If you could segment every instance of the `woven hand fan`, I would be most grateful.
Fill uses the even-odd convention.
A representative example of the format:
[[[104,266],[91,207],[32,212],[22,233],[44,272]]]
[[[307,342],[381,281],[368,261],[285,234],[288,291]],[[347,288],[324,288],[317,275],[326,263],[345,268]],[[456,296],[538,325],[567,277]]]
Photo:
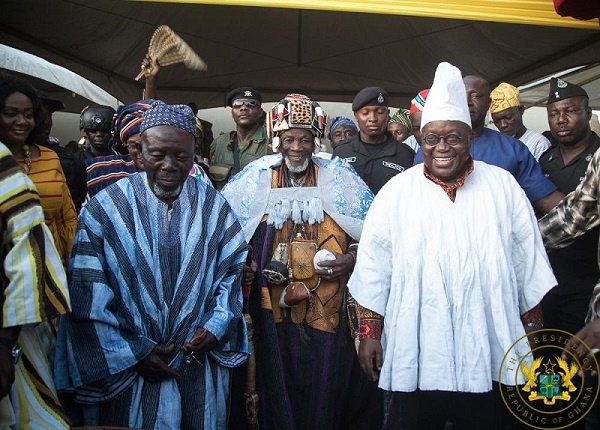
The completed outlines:
[[[183,63],[188,69],[199,70],[207,70],[207,65],[198,54],[169,27],[165,24],[156,29],[150,41],[148,53],[153,63],[158,61],[161,66],[165,66],[177,63]],[[134,80],[138,81],[144,75],[144,67]]]

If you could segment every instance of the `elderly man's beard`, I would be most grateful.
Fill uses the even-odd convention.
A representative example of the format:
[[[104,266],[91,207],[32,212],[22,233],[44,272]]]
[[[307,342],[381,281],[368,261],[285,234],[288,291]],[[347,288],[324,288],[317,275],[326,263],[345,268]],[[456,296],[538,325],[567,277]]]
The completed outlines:
[[[303,163],[304,164],[300,165],[293,166],[288,156],[287,155],[284,159],[288,170],[292,173],[300,173],[305,172],[308,167],[310,160],[310,158],[306,158]]]
[[[166,190],[161,187],[158,184],[154,183],[153,187],[153,191],[156,196],[160,199],[174,199],[178,197],[182,189],[182,186],[180,185],[176,188],[172,190]]]

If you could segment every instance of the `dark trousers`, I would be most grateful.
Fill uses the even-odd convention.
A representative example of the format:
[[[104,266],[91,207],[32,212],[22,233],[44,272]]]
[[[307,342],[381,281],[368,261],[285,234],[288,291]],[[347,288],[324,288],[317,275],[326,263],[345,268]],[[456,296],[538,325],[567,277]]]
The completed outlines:
[[[389,391],[384,392],[384,419],[383,430],[444,430],[447,421],[451,421],[462,430],[501,429],[501,408],[502,404],[498,390],[485,393],[469,393],[438,391],[395,392]]]
[[[562,330],[566,331],[573,335],[585,326],[585,320],[588,310],[591,297],[591,292],[580,292],[568,295],[563,295],[555,294],[552,289],[542,300],[542,306],[544,317],[544,327]]]

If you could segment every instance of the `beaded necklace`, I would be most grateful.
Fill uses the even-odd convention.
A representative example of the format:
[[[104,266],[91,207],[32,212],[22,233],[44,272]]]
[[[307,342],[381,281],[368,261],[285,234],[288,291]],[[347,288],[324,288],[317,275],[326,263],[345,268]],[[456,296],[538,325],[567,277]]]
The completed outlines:
[[[304,175],[297,180],[292,173],[288,169],[284,161],[281,166],[281,174],[279,180],[279,188],[290,187],[294,187],[315,186],[316,182],[316,176],[313,162],[310,161]]]
[[[24,169],[26,174],[28,174],[31,169],[32,165],[31,156],[31,150],[29,145],[25,144],[23,146],[24,154],[25,158],[24,159],[25,165]]]

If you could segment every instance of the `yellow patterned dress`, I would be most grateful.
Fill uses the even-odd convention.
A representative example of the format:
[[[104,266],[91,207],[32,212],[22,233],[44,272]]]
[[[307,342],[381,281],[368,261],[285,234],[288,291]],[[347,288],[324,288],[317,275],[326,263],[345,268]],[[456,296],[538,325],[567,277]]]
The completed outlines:
[[[52,234],[57,249],[62,259],[67,261],[75,234],[77,223],[77,213],[57,154],[54,151],[39,145],[40,156],[31,160],[31,168],[27,175],[35,185],[39,195],[46,222]],[[17,160],[21,167],[25,166],[24,160]]]
[[[24,350],[15,369],[15,380],[10,394],[0,400],[0,429],[64,429],[69,428],[67,419],[58,401],[53,381],[48,340],[53,337],[47,335],[52,329],[47,321],[69,311],[70,307],[64,269],[48,228],[45,224],[39,198],[34,186],[14,160],[10,151],[0,142],[0,223],[2,230],[0,281],[0,328],[22,327],[17,343]]]

